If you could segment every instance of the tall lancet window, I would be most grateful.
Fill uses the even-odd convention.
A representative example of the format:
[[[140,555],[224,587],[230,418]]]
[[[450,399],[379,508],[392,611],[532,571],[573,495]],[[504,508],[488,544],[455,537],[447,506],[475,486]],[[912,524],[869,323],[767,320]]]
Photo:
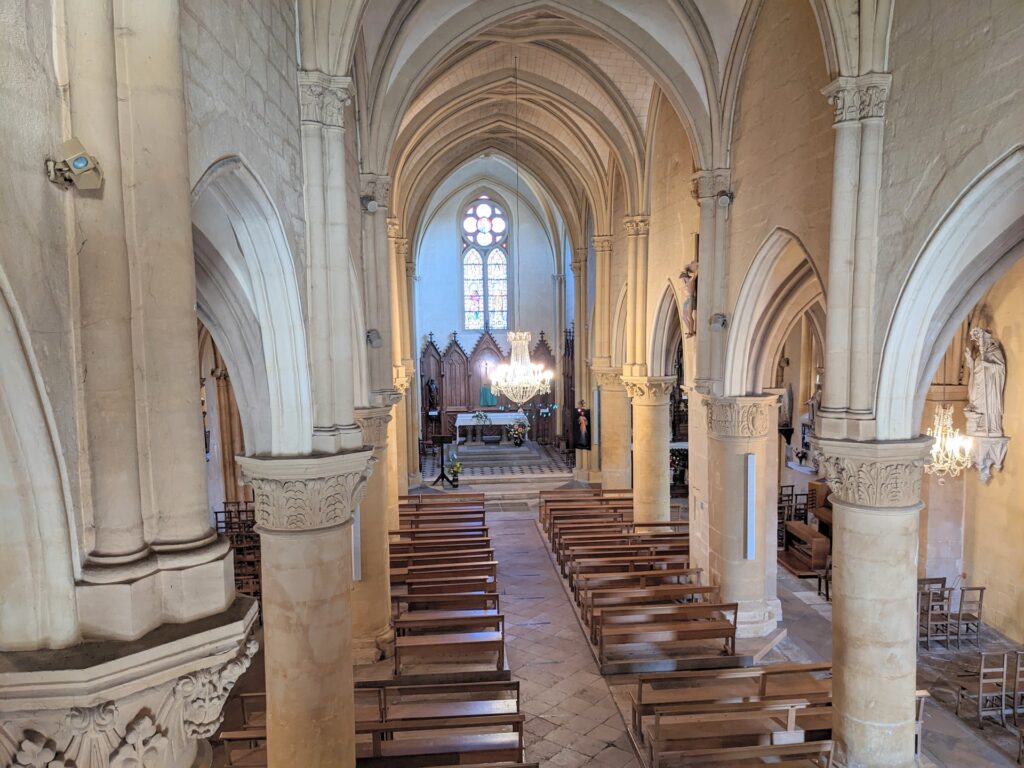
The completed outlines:
[[[466,208],[461,226],[464,302],[464,325],[466,330],[507,330],[509,326],[508,285],[509,255],[507,249],[508,220],[504,211],[487,196],[482,195]]]

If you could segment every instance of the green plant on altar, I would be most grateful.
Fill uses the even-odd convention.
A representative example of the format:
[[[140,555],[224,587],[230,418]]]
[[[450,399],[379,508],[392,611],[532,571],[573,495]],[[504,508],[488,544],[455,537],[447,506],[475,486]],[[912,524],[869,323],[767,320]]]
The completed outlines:
[[[512,441],[514,445],[518,447],[522,445],[529,431],[529,423],[526,421],[518,421],[509,425],[506,430],[508,438]]]
[[[477,424],[484,425],[491,424],[491,420],[487,413],[479,410],[474,413],[472,417],[473,421]]]
[[[669,458],[670,468],[674,482],[681,482],[687,463],[686,449],[680,448],[672,448],[669,453]]]

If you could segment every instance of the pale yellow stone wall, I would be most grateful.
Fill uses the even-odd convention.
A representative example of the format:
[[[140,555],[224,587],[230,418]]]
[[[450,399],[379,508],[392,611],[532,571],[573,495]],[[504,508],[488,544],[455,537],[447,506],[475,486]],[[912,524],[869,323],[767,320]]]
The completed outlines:
[[[890,60],[893,78],[886,114],[879,224],[879,270],[876,283],[877,309],[875,356],[879,356],[888,320],[910,267],[934,227],[974,178],[1024,139],[1024,58],[1021,54],[1021,38],[1024,33],[1024,4],[1018,0],[994,0],[984,3],[951,3],[928,0],[902,0],[895,5]]]
[[[185,83],[190,182],[194,185],[213,162],[227,155],[241,155],[264,185],[278,210],[293,256],[300,267],[305,261],[303,198],[293,3],[283,0],[181,0],[181,37]]]
[[[1018,262],[991,290],[986,299],[992,311],[991,328],[1005,348],[1008,372],[1003,430],[1011,439],[1008,454],[1002,471],[994,471],[989,483],[982,483],[975,471],[969,471],[966,483],[966,506],[964,540],[964,570],[967,574],[966,584],[987,587],[984,610],[986,622],[1017,642],[1024,642],[1024,499],[1021,492],[1024,481],[1024,345],[1024,316],[1020,311],[1024,298],[1024,262]]]
[[[730,210],[727,306],[733,307],[750,264],[760,245],[776,226],[792,231],[803,243],[822,277],[826,281],[833,156],[832,110],[820,92],[829,82],[819,34],[810,4],[802,0],[774,0],[763,5],[754,30],[742,76],[733,139],[733,190],[736,198]]]

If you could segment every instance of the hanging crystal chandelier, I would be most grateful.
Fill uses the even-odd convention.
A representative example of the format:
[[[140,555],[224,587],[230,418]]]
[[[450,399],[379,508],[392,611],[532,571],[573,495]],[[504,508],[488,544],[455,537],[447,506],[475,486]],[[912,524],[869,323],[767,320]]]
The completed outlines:
[[[545,369],[543,365],[531,363],[529,347],[533,335],[528,331],[510,331],[507,336],[511,346],[510,364],[500,364],[491,377],[491,392],[495,395],[503,395],[521,408],[523,404],[535,396],[549,393],[553,373]],[[518,57],[514,61],[515,114],[516,216],[514,221],[516,252],[514,262],[516,266],[516,290],[518,296],[519,232],[519,165],[518,142]]]
[[[493,395],[503,395],[519,406],[535,396],[549,393],[553,373],[545,369],[543,365],[532,363],[529,354],[529,346],[532,336],[528,330],[521,332],[509,332],[508,337],[511,344],[511,360],[509,364],[500,364],[491,377],[491,390]]]
[[[959,431],[953,427],[953,405],[943,403],[936,408],[932,427],[927,430],[927,435],[935,439],[931,451],[931,460],[925,467],[926,472],[941,477],[956,477],[972,464],[972,441],[969,437],[960,435]]]

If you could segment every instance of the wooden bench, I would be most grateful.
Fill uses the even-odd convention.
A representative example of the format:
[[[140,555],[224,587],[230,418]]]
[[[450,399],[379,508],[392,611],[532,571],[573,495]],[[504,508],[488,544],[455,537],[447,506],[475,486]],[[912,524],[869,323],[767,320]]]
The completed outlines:
[[[478,512],[458,512],[432,513],[428,515],[412,514],[400,515],[399,522],[399,529],[414,529],[448,527],[462,527],[479,526],[485,524],[485,514],[481,511]]]
[[[455,610],[451,611],[416,611],[404,614],[394,621],[396,636],[417,636],[421,633],[437,632],[441,630],[454,631],[494,631],[504,634],[504,615],[491,610]]]
[[[598,657],[602,667],[610,661],[616,651],[621,651],[622,646],[638,645],[655,646],[665,655],[658,658],[676,658],[684,644],[699,640],[721,640],[723,644],[723,655],[735,655],[736,618],[737,603],[701,603],[672,606],[667,606],[671,611],[652,610],[639,608],[632,614],[617,614],[616,622],[612,622],[608,613],[604,614],[598,637]],[[636,660],[638,656],[632,656],[630,660]]]
[[[680,752],[671,764],[680,768],[705,768],[709,766],[728,766],[728,768],[751,768],[763,766],[769,763],[776,768],[831,768],[833,760],[834,741],[828,740],[789,744],[702,750],[689,750]]]
[[[437,575],[411,576],[406,578],[406,585],[407,593],[411,595],[471,592],[497,592],[497,584],[494,577],[486,575],[450,576]]]
[[[778,554],[778,562],[797,577],[814,577],[817,570],[824,570],[830,550],[829,540],[805,523],[790,520],[785,526],[784,551]]]
[[[630,696],[633,731],[643,740],[643,718],[654,714],[655,708],[662,705],[683,704],[703,705],[758,698],[787,696],[797,697],[832,693],[831,663],[784,663],[768,665],[725,669],[685,671],[639,675]]]
[[[442,763],[465,765],[498,761],[517,763],[523,758],[523,714],[474,717],[458,717],[356,724],[356,737],[370,735],[370,741],[356,741],[357,765],[369,768],[402,768]]]
[[[390,541],[389,546],[390,555],[397,555],[413,553],[434,553],[438,552],[447,553],[454,551],[464,552],[471,549],[490,548],[492,543],[487,535],[478,537],[440,538],[412,538],[401,541]]]
[[[393,612],[396,618],[409,613],[415,614],[422,611],[447,610],[500,610],[500,599],[498,594],[481,591],[453,593],[394,594],[391,597]],[[401,611],[404,604],[406,611]]]
[[[392,681],[378,681],[376,685],[361,684],[356,690],[357,702],[357,722],[382,722],[454,717],[477,717],[520,713],[520,694],[518,681],[500,681],[427,684],[410,684]],[[360,699],[368,699],[368,706],[360,706]]]
[[[581,616],[584,622],[591,630],[591,641],[596,645],[598,641],[598,631],[604,611],[623,608],[711,601],[717,594],[719,590],[717,586],[704,586],[697,584],[669,584],[643,588],[620,588],[596,589],[589,592],[581,607]]]
[[[557,530],[551,544],[552,550],[561,559],[567,546],[589,543],[628,543],[643,540],[654,540],[657,534],[676,536],[686,536],[687,523],[639,523],[627,521],[619,523],[596,522],[580,523]]]
[[[446,492],[446,493],[411,495],[399,495],[399,504],[414,504],[422,506],[459,504],[468,503],[483,505],[485,501],[485,494],[477,492]]]
[[[582,604],[588,592],[598,588],[621,587],[637,587],[641,588],[666,583],[699,583],[701,568],[667,568],[651,571],[632,571],[579,575],[572,587],[577,604]]]
[[[489,528],[485,525],[467,525],[465,526],[431,526],[419,528],[403,528],[389,531],[389,536],[396,537],[396,541],[412,541],[438,539],[452,539],[457,541],[463,538],[485,537],[489,539]]]
[[[600,573],[649,571],[669,567],[689,568],[689,552],[676,552],[674,553],[642,554],[616,555],[579,558],[570,562],[568,576],[570,587],[574,583],[577,577]]]
[[[420,565],[448,563],[471,562],[482,559],[487,560],[494,559],[494,548],[477,548],[420,552],[416,551],[401,553],[391,553],[390,562],[392,573],[397,569]]]
[[[267,768],[266,739],[266,727],[246,727],[238,730],[221,731],[215,739],[224,745],[225,766],[241,768]]]
[[[652,768],[680,765],[682,753],[742,747],[762,746],[766,742],[775,745],[803,743],[807,734],[828,734],[820,738],[831,739],[832,708],[830,703],[823,704],[804,699],[785,699],[771,702],[743,702],[735,704],[707,705],[704,712],[694,713],[684,704],[676,712],[667,707],[656,712],[653,725],[648,727],[645,734]]]
[[[391,575],[391,584],[396,584],[416,582],[422,577],[435,577],[484,575],[496,579],[498,562],[493,560],[482,559],[483,560],[450,563],[415,565],[402,569],[392,570]]]
[[[411,655],[423,658],[460,658],[475,653],[497,653],[496,669],[500,671],[504,666],[504,634],[498,631],[479,631],[477,632],[459,632],[395,637],[394,672],[396,676],[401,675],[402,657]]]

